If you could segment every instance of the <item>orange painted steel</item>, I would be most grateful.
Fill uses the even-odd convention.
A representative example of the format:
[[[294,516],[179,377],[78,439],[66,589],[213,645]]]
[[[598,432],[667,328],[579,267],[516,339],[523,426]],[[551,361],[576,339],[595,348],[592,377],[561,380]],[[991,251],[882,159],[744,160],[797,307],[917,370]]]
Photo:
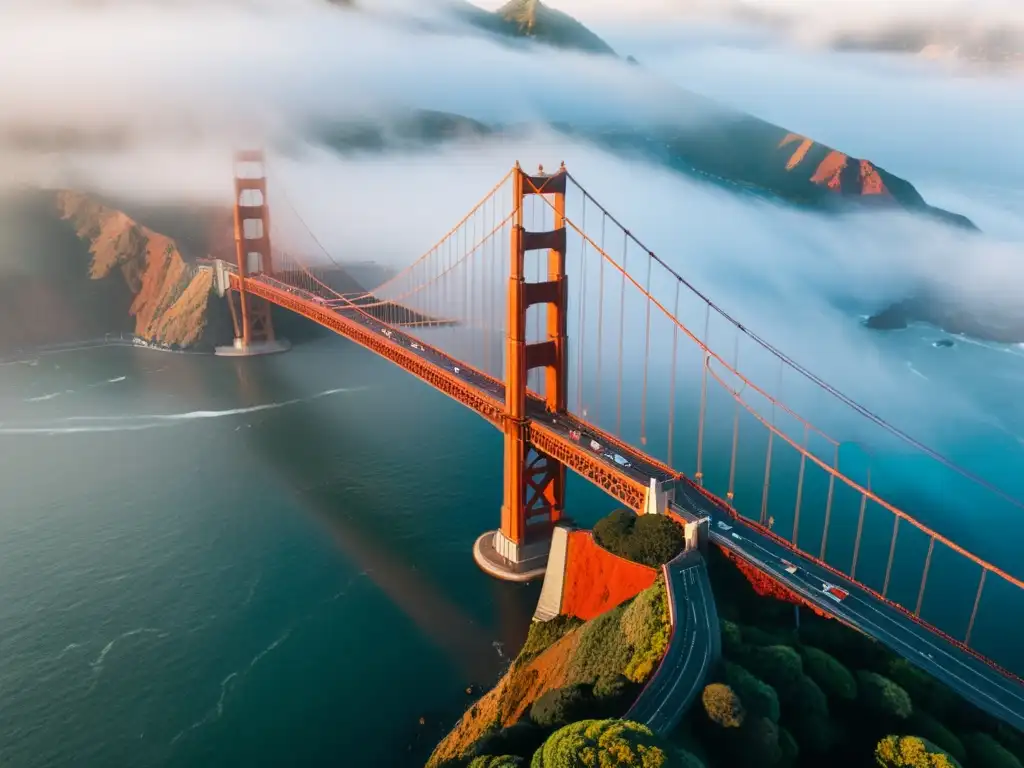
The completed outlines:
[[[507,290],[504,451],[504,496],[501,517],[501,533],[516,545],[525,543],[530,525],[556,523],[564,513],[566,469],[562,462],[531,440],[527,420],[527,374],[534,366],[547,368],[545,402],[549,410],[564,411],[567,382],[565,349],[566,319],[564,230],[560,247],[548,233],[527,232],[523,227],[524,182],[532,182],[517,164],[512,175],[512,223],[510,239],[510,271]],[[549,283],[526,283],[525,278],[525,253],[543,245],[549,245]],[[527,310],[530,305],[548,304],[548,342],[527,343]],[[564,176],[551,176],[556,208],[564,214]]]
[[[846,476],[797,443],[790,437],[769,422],[742,398],[740,393],[728,386],[708,364],[707,370],[720,386],[768,430],[775,436],[780,438],[800,453],[802,457],[812,462],[831,476],[835,477],[859,494],[872,501],[940,543],[984,569],[992,572],[1018,588],[1024,589],[1024,582],[999,568],[987,562],[921,523],[905,512],[887,502],[872,491]]]
[[[265,160],[261,150],[244,150],[235,153],[235,168],[233,213],[236,259],[240,275],[247,276],[249,266],[247,262],[249,253],[258,254],[257,272],[273,273],[271,250],[269,212],[266,196],[266,175],[256,178],[246,178],[238,176],[238,164],[247,162],[264,164]],[[251,300],[244,288],[244,280],[240,291],[241,319],[241,337],[243,346],[247,347],[253,342],[265,342],[275,340],[270,311],[270,304],[259,298]],[[259,223],[259,234],[251,237],[246,237],[245,225],[248,221]],[[258,196],[258,202],[242,199],[247,194]]]
[[[616,499],[629,508],[639,513],[643,511],[648,487],[628,476],[625,472],[611,466],[591,452],[587,451],[561,434],[549,429],[542,424],[535,422],[529,426],[529,440],[539,450],[554,458]]]
[[[303,316],[346,337],[396,364],[450,397],[472,409],[494,425],[500,427],[504,419],[504,407],[503,403],[472,387],[447,370],[426,361],[414,353],[336,312],[250,277],[244,281],[244,290]],[[232,272],[229,277],[232,289],[239,291],[243,289],[242,279]]]
[[[436,252],[438,248],[460,229],[476,212],[480,210],[487,201],[491,199],[500,188],[512,177],[518,168],[518,164],[509,171],[500,181],[491,188],[466,215],[427,251],[400,272],[374,288],[362,294],[353,295],[349,294],[349,298],[361,298],[376,295],[379,291],[408,274],[412,273],[413,269]]]

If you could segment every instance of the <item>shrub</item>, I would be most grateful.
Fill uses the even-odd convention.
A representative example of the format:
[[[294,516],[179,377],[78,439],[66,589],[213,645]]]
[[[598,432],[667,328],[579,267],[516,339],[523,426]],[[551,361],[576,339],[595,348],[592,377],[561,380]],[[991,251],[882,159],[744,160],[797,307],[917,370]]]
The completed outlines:
[[[743,644],[743,637],[739,626],[731,621],[720,620],[721,642],[722,651],[725,656],[731,656],[739,651]]]
[[[962,741],[969,759],[970,768],[1021,768],[1021,764],[1014,755],[1003,747],[993,738],[987,734],[981,733],[972,733],[963,736]]]
[[[621,720],[583,720],[563,727],[551,735],[533,756],[530,768],[704,768],[696,758],[671,746],[658,737],[647,727],[638,723]]]
[[[756,646],[765,646],[784,645],[780,637],[776,634],[755,626],[742,626],[741,629],[743,640],[747,645]]]
[[[885,718],[906,719],[911,715],[913,708],[910,696],[900,687],[895,683],[887,678],[872,672],[860,671],[856,674],[859,691],[859,699],[866,708]]]
[[[779,727],[769,719],[763,718],[748,718],[740,730],[739,737],[736,744],[739,751],[739,761],[747,765],[761,767],[775,766],[781,761],[782,752],[779,740]]]
[[[704,688],[701,699],[705,712],[710,720],[717,725],[724,728],[738,728],[744,723],[745,713],[741,700],[729,686],[717,683],[713,683]]]
[[[475,743],[471,751],[471,756],[516,755],[526,758],[530,758],[550,733],[529,721],[524,720],[502,729],[487,734]]]
[[[882,672],[886,672],[892,656],[880,643],[859,632],[853,631],[837,622],[810,618],[801,626],[800,635],[802,642],[824,650],[845,663],[848,667]]]
[[[634,682],[641,683],[648,679],[662,658],[669,643],[671,629],[666,590],[663,580],[659,577],[652,586],[641,592],[627,605],[622,616],[621,627],[626,640],[632,648],[632,653],[624,671],[626,677]]]
[[[911,735],[919,737],[937,746],[949,754],[959,762],[966,762],[966,750],[960,739],[929,714],[920,710],[915,710],[906,724],[906,732]]]
[[[529,714],[532,721],[543,728],[557,728],[577,720],[592,716],[595,705],[591,684],[578,683],[547,691],[532,703]]]
[[[803,717],[819,717],[828,718],[829,712],[827,697],[818,685],[806,675],[801,675],[789,688],[785,689],[785,695],[781,696],[784,715]]]
[[[947,754],[934,745],[920,738],[890,735],[878,742],[875,751],[875,762],[883,768],[959,768],[958,764]]]
[[[835,699],[849,701],[856,700],[857,688],[855,678],[843,665],[830,655],[814,647],[806,646],[802,649],[805,672],[821,689],[827,696]]]
[[[994,735],[996,739],[1020,761],[1024,764],[1024,734],[1017,730],[1003,723],[997,723]]]
[[[469,763],[468,768],[524,768],[527,764],[523,757],[510,755],[494,756],[489,755],[476,757]]]
[[[890,661],[886,668],[886,675],[907,692],[916,706],[926,709],[940,719],[949,721],[960,706],[960,698],[952,690],[905,659],[897,658]]]
[[[784,728],[780,728],[779,733],[779,743],[781,755],[779,763],[783,766],[793,766],[797,763],[799,756],[799,746],[796,740],[790,732]]]
[[[776,691],[770,686],[762,682],[741,666],[727,661],[724,665],[724,675],[725,683],[736,693],[746,710],[759,717],[766,717],[774,722],[778,722],[780,714],[779,701]]]
[[[738,661],[758,678],[773,686],[782,697],[786,690],[793,688],[803,675],[802,661],[798,653],[792,648],[780,645],[764,647],[746,647],[739,655]]]
[[[579,682],[596,682],[600,677],[623,673],[632,657],[632,649],[625,637],[621,627],[621,620],[626,606],[620,605],[587,622],[581,629],[581,636],[569,669],[569,679]]]
[[[572,616],[559,615],[549,621],[543,622],[537,621],[531,622],[526,640],[516,659],[516,664],[521,664],[535,657],[562,637],[583,623],[580,619]]]
[[[638,694],[640,686],[622,675],[605,675],[598,679],[593,688],[593,693],[595,700],[595,715],[604,718],[611,718],[618,717],[625,713],[633,702]]]
[[[653,567],[659,566],[671,560],[685,548],[685,536],[683,528],[673,519],[664,515],[635,515],[631,510],[621,509],[613,512],[594,525],[593,532],[595,541],[610,552],[626,559]]]
[[[785,721],[795,737],[801,749],[810,754],[821,755],[832,749],[836,741],[836,730],[833,724],[826,715],[814,714],[805,714]]]

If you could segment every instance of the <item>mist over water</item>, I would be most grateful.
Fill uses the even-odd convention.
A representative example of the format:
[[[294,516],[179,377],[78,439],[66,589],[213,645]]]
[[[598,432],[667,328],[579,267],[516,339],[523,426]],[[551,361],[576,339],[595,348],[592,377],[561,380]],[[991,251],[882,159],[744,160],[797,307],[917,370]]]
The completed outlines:
[[[0,63],[19,74],[0,83],[0,185],[67,185],[131,200],[225,202],[231,195],[230,149],[242,139],[271,145],[269,184],[276,242],[325,261],[305,225],[336,260],[406,266],[430,247],[518,160],[528,169],[565,162],[575,177],[652,251],[745,325],[879,416],[1023,499],[1024,417],[1017,395],[1024,380],[1024,348],[960,339],[920,326],[889,334],[867,331],[859,319],[923,284],[952,288],[975,305],[1017,301],[1024,292],[1024,117],[1018,76],[970,74],[913,58],[833,52],[720,15],[714,19],[677,16],[651,0],[622,17],[622,5],[564,4],[643,68],[571,53],[501,45],[454,20],[441,5],[378,1],[364,17],[309,3],[115,3],[85,8],[64,3],[0,3]],[[310,764],[325,764],[356,747],[367,709],[387,714],[404,740],[422,711],[458,712],[463,685],[492,677],[521,636],[535,596],[487,581],[472,567],[466,543],[495,522],[500,501],[500,444],[482,424],[372,358],[337,342],[282,355],[248,375],[242,366],[173,358],[161,374],[150,352],[141,374],[116,355],[89,353],[61,375],[58,361],[0,369],[0,446],[13,468],[4,581],[13,593],[3,647],[15,648],[0,678],[70,704],[81,725],[67,740],[92,755],[142,755],[139,764],[172,765],[278,756],[253,724],[272,724],[268,702],[307,701],[286,723]],[[670,103],[679,85],[874,162],[914,183],[929,202],[968,215],[983,231],[970,236],[900,212],[822,215],[704,183],[626,155],[614,155],[537,125],[522,135],[451,142],[432,149],[337,154],[309,140],[309,124],[427,107],[503,124],[557,121],[646,125],[714,120],[716,110],[682,113]],[[1017,511],[986,501],[794,378],[778,384],[778,361],[744,346],[739,368],[841,441],[875,457],[875,479],[941,531],[1016,574]],[[652,452],[666,451],[672,327],[656,317],[648,360],[640,343],[625,344],[626,422],[639,423],[639,388],[650,388],[645,437]],[[699,358],[692,349],[679,362],[674,454],[677,467],[694,471]],[[731,400],[709,405],[709,482],[726,483],[734,412]],[[737,499],[760,499],[764,445],[743,438]],[[606,366],[600,401],[590,379],[574,406],[614,424],[615,377]],[[25,764],[70,764],[72,753],[42,752],[43,743],[25,732],[8,747]],[[145,589],[78,589],[61,570],[69,564],[90,583],[152,573]],[[611,505],[581,481],[569,489],[574,513],[586,523]],[[569,279],[595,312],[593,264],[570,252]],[[387,686],[422,673],[423,653],[438,671],[398,707]],[[151,671],[152,706],[132,708],[140,677],[116,672],[123,661]],[[25,146],[24,134],[58,135],[71,128],[93,138],[69,146]],[[22,711],[53,713],[25,692],[7,704],[7,722]],[[625,303],[627,339],[643,337],[643,306]],[[709,338],[731,360],[734,331],[715,320]],[[38,483],[55,463],[79,467],[59,484]],[[674,283],[665,272],[655,275],[651,293],[670,302]],[[694,302],[679,317],[702,334],[703,305]],[[359,759],[402,760],[383,740]],[[373,690],[368,707],[337,704],[353,690]],[[42,628],[32,619],[39,599],[56,606]],[[614,344],[619,308],[611,304],[604,321]],[[868,460],[852,456],[850,474],[861,483]],[[583,362],[594,370],[593,314]],[[582,202],[569,196],[568,216],[582,225]],[[110,557],[111,547],[135,554],[120,568]],[[295,424],[325,430],[323,441],[311,441]],[[792,508],[791,491],[773,488],[780,508]],[[821,535],[809,517],[800,543]],[[385,628],[368,641],[362,622]],[[628,257],[644,283],[639,250]],[[572,339],[585,325],[570,311]],[[166,587],[184,580],[187,600]],[[885,543],[881,524],[866,536]],[[821,502],[821,482],[807,492]]]

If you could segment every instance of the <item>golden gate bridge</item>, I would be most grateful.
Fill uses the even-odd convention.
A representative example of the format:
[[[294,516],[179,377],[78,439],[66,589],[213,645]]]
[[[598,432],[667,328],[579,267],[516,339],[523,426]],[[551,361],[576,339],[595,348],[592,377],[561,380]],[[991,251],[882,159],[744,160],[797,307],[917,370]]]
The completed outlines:
[[[975,488],[982,504],[1024,505],[906,436],[805,369],[726,313],[648,249],[567,171],[526,173],[517,163],[453,228],[411,264],[369,292],[340,292],[330,285],[337,267],[285,194],[283,207],[321,255],[302,255],[314,249],[272,247],[265,159],[260,151],[245,151],[235,155],[235,263],[215,261],[218,290],[229,298],[238,355],[281,350],[272,325],[271,304],[298,313],[380,355],[481,415],[502,432],[504,441],[504,497],[498,530],[481,535],[473,552],[482,569],[503,579],[524,580],[543,574],[552,527],[565,517],[566,472],[571,469],[635,512],[672,514],[685,523],[688,536],[727,546],[785,586],[807,594],[813,582],[819,606],[880,640],[1002,718],[1024,718],[1024,661],[1017,647],[1024,581],[932,528],[873,488],[871,456],[857,443],[838,441],[781,400],[816,391],[862,426],[867,425]]]

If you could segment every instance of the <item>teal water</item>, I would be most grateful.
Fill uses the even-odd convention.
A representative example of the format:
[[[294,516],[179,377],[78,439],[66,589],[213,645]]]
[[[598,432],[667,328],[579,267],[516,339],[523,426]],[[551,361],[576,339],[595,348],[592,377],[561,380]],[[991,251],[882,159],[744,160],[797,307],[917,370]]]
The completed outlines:
[[[340,338],[326,338],[269,358],[233,360],[119,347],[63,353],[0,366],[0,585],[0,764],[9,766],[417,766],[471,700],[466,686],[492,684],[524,639],[539,587],[500,583],[478,572],[469,553],[476,535],[497,525],[501,496],[502,447],[499,433],[470,412],[384,361]],[[975,634],[1013,668],[1020,656],[1003,624],[1010,595],[991,588]],[[952,570],[929,587],[926,614],[947,610],[960,623],[969,612],[976,576]],[[586,525],[616,506],[592,486],[572,476],[568,491],[569,513]],[[719,426],[708,438],[709,483],[725,483],[733,411],[708,419]],[[846,562],[857,498],[836,501],[829,558]],[[909,538],[910,556],[897,565],[893,587],[899,599],[916,597],[922,543]],[[802,525],[801,545],[812,547],[820,535],[824,488],[819,480]],[[737,500],[759,495],[763,458],[755,456],[736,475]],[[987,537],[984,523],[967,533],[1002,551],[1015,547],[1008,537]],[[863,565],[865,578],[876,578],[885,562],[874,553]],[[887,547],[888,529],[873,531],[870,519],[864,539]],[[693,459],[680,421],[679,467]],[[793,507],[782,485],[781,509]]]
[[[35,363],[0,366],[0,482],[4,488],[0,535],[0,765],[35,766],[419,765],[440,734],[466,707],[468,684],[490,685],[523,640],[539,587],[498,583],[479,572],[469,555],[473,539],[497,522],[501,498],[501,441],[498,433],[462,407],[342,339],[324,339],[280,356],[240,361],[119,348],[44,356]],[[611,504],[593,489],[574,482],[572,496],[584,517],[601,515]]]

